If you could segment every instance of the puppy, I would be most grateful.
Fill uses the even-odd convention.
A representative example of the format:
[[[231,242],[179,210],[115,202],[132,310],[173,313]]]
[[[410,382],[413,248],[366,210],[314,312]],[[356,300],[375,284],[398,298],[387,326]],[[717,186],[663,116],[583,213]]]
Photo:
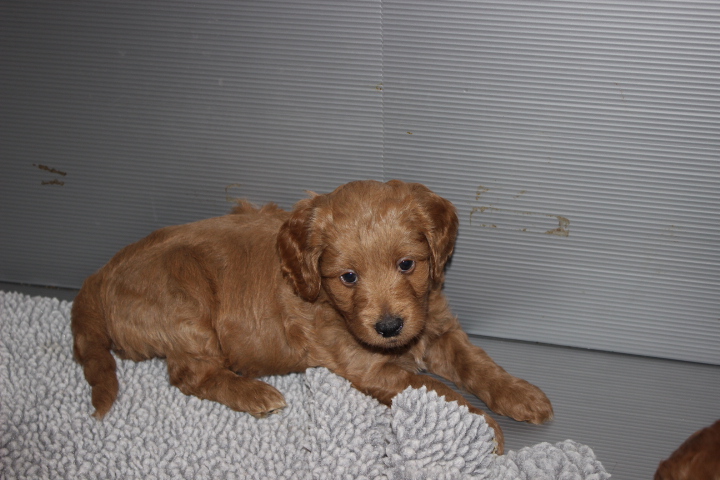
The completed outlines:
[[[261,418],[287,406],[281,393],[256,377],[302,371],[320,365],[349,380],[353,386],[387,405],[405,388],[424,386],[480,415],[484,413],[442,382],[420,373],[425,369],[451,381],[482,399],[493,412],[538,424],[553,417],[552,405],[540,389],[507,373],[480,348],[472,345],[453,315],[442,292],[444,268],[453,251],[459,222],[453,205],[424,186],[395,180],[390,182],[360,181],[343,185],[331,193],[300,200],[289,213],[272,204],[257,209],[243,201],[229,215],[161,229],[120,251],[100,270],[86,279],[71,309],[75,356],[92,388],[92,402],[98,419],[110,410],[119,390],[112,349],[119,357],[139,361],[155,357],[166,358],[170,382],[186,394],[217,402]],[[494,419],[485,417],[495,432],[499,454],[503,451],[503,434]]]
[[[654,476],[654,480],[720,480],[720,419],[711,426],[701,429],[692,435],[667,459],[660,464]]]

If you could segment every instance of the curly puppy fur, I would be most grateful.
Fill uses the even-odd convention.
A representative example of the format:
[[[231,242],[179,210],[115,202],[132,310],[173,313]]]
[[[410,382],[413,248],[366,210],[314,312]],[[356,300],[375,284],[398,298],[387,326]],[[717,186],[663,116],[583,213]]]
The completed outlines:
[[[669,458],[661,462],[654,476],[654,480],[720,480],[720,419],[712,425],[696,432],[687,439]]]
[[[331,193],[300,200],[289,213],[272,204],[257,209],[243,201],[229,215],[161,229],[118,252],[110,262],[86,280],[72,307],[72,326],[75,356],[91,386],[96,418],[103,418],[117,397],[118,386],[112,349],[119,357],[139,361],[155,357],[166,358],[171,383],[185,394],[216,401],[233,409],[261,417],[287,406],[281,393],[256,377],[302,371],[320,365],[349,380],[356,388],[387,405],[404,388],[425,386],[479,414],[484,414],[442,382],[420,373],[425,369],[451,381],[482,399],[493,412],[538,424],[552,418],[552,405],[540,389],[507,373],[482,350],[470,343],[442,293],[445,265],[452,253],[459,222],[453,205],[418,183],[359,181],[343,185]],[[503,451],[503,434],[494,420],[486,416],[498,439],[498,453]]]

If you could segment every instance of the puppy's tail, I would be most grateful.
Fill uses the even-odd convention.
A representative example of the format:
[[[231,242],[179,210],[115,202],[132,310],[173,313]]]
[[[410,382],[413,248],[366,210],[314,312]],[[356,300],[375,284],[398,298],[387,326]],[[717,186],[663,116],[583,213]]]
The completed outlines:
[[[93,416],[100,420],[109,411],[118,394],[118,382],[116,374],[116,362],[110,351],[112,342],[108,333],[105,320],[100,302],[100,279],[97,274],[88,278],[74,301],[71,312],[71,324],[74,340],[74,357],[83,368],[85,377],[92,388],[92,404],[96,410]]]

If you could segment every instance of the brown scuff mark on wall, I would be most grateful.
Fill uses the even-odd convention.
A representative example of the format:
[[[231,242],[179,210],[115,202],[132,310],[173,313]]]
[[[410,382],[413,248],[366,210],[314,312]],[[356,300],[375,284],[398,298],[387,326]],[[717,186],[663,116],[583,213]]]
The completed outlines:
[[[33,164],[33,166],[41,170],[54,174],[62,176],[67,176],[67,172],[62,171],[42,164]],[[54,185],[63,186],[66,182],[56,179],[51,180],[45,180],[41,181],[41,185]]]
[[[543,229],[539,226],[525,227],[521,228],[517,225],[499,225],[498,223],[486,223],[478,224],[482,227],[489,228],[508,229],[520,231],[526,233],[541,233],[564,237],[569,237],[569,230],[570,220],[563,216],[559,215],[536,213],[532,212],[498,208],[490,206],[481,206],[479,207],[473,207],[470,213],[470,222],[471,226],[473,215],[477,213],[481,214],[485,213],[494,214],[492,218],[498,218],[497,215],[500,215],[499,220],[509,220],[508,223],[512,224],[514,219],[521,217],[538,220],[546,218],[557,219],[557,228]]]
[[[55,179],[54,180],[46,181],[41,181],[41,185],[57,185],[62,186],[66,183],[65,182]]]
[[[489,206],[473,207],[469,216],[469,222],[471,226],[474,213],[484,213],[488,209],[493,208],[491,203]],[[490,191],[490,188],[486,187],[482,185],[479,185],[476,190],[475,201],[479,201],[484,194]],[[484,227],[487,225],[483,224],[482,226]]]
[[[47,171],[51,173],[57,174],[62,176],[66,176],[68,174],[67,173],[48,166],[40,164],[33,164],[33,167],[34,166],[41,170]]]
[[[479,185],[476,191],[476,200],[479,200],[481,196],[491,190],[489,188],[482,185]]]
[[[474,214],[485,214],[484,222],[478,225],[485,228],[509,230],[515,230],[527,233],[545,234],[563,237],[569,237],[570,220],[566,217],[560,215],[540,213],[495,207],[493,201],[485,205],[473,207],[470,212],[469,221],[472,226]],[[491,189],[480,184],[477,188],[475,197],[477,201],[483,200],[487,201],[486,195]],[[528,190],[520,190],[517,195],[511,197],[517,199],[526,194]],[[557,220],[557,227],[552,228],[553,220]]]
[[[567,237],[569,236],[569,228],[570,220],[565,217],[557,215],[559,216],[555,216],[558,220],[558,226],[556,229],[552,229],[545,232],[547,234],[560,236]]]
[[[226,202],[232,203],[236,203],[244,199],[240,198],[242,197],[239,197],[231,196],[230,191],[231,189],[235,189],[235,188],[239,189],[242,188],[242,184],[238,183],[233,183],[235,184],[230,184],[225,187],[225,196]]]

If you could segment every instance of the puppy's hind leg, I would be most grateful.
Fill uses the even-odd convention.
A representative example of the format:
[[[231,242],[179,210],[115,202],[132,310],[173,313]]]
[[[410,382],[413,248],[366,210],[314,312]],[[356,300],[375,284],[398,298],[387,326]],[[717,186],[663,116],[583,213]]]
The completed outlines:
[[[116,362],[110,351],[112,347],[112,342],[106,328],[105,320],[100,303],[98,299],[100,282],[98,275],[93,275],[86,280],[81,290],[73,303],[71,315],[71,327],[74,339],[74,358],[82,365],[85,377],[92,389],[92,404],[96,410],[93,416],[100,420],[109,411],[117,396],[119,387],[116,372]]]
[[[261,418],[278,412],[286,406],[285,399],[279,391],[270,385],[257,379],[241,376],[224,367],[221,362],[210,359],[203,359],[168,356],[167,361],[171,384],[177,387],[186,395],[193,395],[203,399],[211,400],[225,405],[234,410],[249,413],[256,417]]]

